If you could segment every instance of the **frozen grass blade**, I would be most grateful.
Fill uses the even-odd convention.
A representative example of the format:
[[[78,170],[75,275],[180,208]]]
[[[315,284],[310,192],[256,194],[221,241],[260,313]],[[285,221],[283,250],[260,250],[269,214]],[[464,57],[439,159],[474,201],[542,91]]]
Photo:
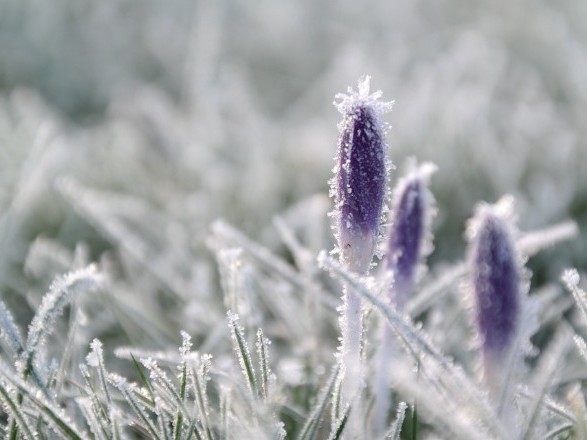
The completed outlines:
[[[328,440],[337,440],[341,439],[347,424],[351,410],[351,405],[346,405],[344,410],[339,418],[334,421],[333,424],[331,433],[328,438]]]
[[[88,421],[92,430],[95,435],[104,435],[108,437],[108,424],[106,410],[104,406],[97,395],[91,380],[89,371],[86,364],[80,365],[80,370],[88,391],[90,404],[79,405],[86,411],[86,418],[91,417],[92,419]]]
[[[152,385],[145,375],[139,363],[131,352],[130,357],[134,367],[138,374],[140,379],[148,393],[150,397],[150,401],[147,403],[151,406],[155,405],[154,404],[155,398]]]
[[[542,355],[534,376],[530,387],[533,391],[533,397],[527,405],[527,416],[525,421],[521,428],[519,438],[525,440],[529,440],[533,439],[533,435],[539,416],[544,397],[553,378],[557,371],[561,361],[570,348],[571,340],[569,332],[562,326],[555,335],[547,351]]]
[[[95,265],[91,265],[83,269],[67,274],[62,277],[56,279],[51,286],[49,291],[43,298],[42,302],[29,327],[29,332],[26,343],[26,350],[27,358],[33,359],[39,347],[51,331],[57,318],[61,313],[64,307],[68,305],[74,294],[81,292],[87,291],[96,287],[100,284],[101,278]]]
[[[288,263],[278,256],[256,243],[229,224],[221,220],[217,220],[212,225],[212,233],[221,240],[241,247],[258,260],[269,268],[273,273],[278,274],[295,286],[302,289],[306,286],[306,282]]]
[[[153,208],[145,200],[125,194],[99,191],[85,187],[72,178],[62,178],[57,183],[57,188],[64,197],[80,215],[131,256],[153,275],[155,280],[170,291],[181,297],[186,297],[186,288],[180,280],[167,265],[167,260],[155,259],[152,239],[157,239],[155,233],[148,239],[140,231],[144,228],[154,231],[152,225],[146,221],[156,219]],[[140,225],[139,229],[135,225]]]
[[[9,310],[5,306],[4,302],[0,301],[0,335],[8,344],[15,354],[22,352],[24,348],[23,339],[19,329],[16,325],[13,317]]]
[[[149,358],[147,359],[142,359],[141,361],[145,368],[149,371],[150,375],[151,383],[157,386],[155,395],[162,398],[172,406],[176,406],[182,413],[185,417],[189,417],[189,414],[186,408],[177,388],[170,380],[165,372],[160,368],[155,360]],[[154,402],[158,402],[156,398]]]
[[[248,345],[244,337],[244,330],[238,323],[238,316],[229,311],[227,314],[233,347],[239,361],[240,366],[250,392],[255,397],[260,396],[259,389],[257,383],[255,369],[254,369]]]
[[[177,409],[176,417],[176,421],[180,418],[189,418],[189,413],[179,392],[176,387],[167,376],[167,375],[158,365],[156,361],[150,358],[140,360],[144,366],[150,373],[150,381],[154,390],[155,397],[154,400],[155,410],[157,414],[157,420],[159,424],[159,430],[165,439],[170,437],[169,424],[166,418],[167,412]],[[181,423],[177,428],[181,431]]]
[[[203,355],[193,360],[190,369],[190,376],[193,386],[196,405],[200,417],[200,421],[203,432],[207,439],[210,440],[214,438],[208,418],[209,414],[207,391],[206,385],[209,378],[209,371],[211,367],[210,355]]]
[[[110,438],[107,431],[104,426],[103,422],[98,418],[95,410],[94,409],[94,404],[91,399],[87,398],[77,400],[78,405],[83,414],[85,419],[88,424],[89,428],[95,439],[100,440],[109,440]]]
[[[191,338],[188,333],[181,331],[182,341],[182,345],[180,348],[181,361],[178,367],[180,374],[179,379],[180,377],[179,395],[183,405],[185,404],[188,376],[187,359],[190,353],[192,344],[191,342]],[[176,421],[175,419],[173,438],[176,440],[181,439],[184,415],[181,410],[178,410],[176,416]]]
[[[109,379],[113,386],[118,389],[129,405],[144,424],[144,426],[154,439],[163,440],[164,438],[163,434],[158,430],[150,416],[147,413],[141,402],[136,397],[129,383],[123,378],[110,374]]]
[[[576,347],[583,360],[587,362],[587,344],[585,340],[581,337],[578,335],[574,335],[573,338]]]
[[[581,310],[584,321],[587,323],[587,294],[584,290],[579,287],[580,277],[576,269],[568,269],[563,273],[562,278],[563,281],[568,290],[571,292],[580,310]]]
[[[174,424],[173,440],[178,440],[180,439],[182,434],[183,420],[183,416],[181,412],[182,411],[177,411],[176,418]]]
[[[57,395],[60,393],[64,384],[68,378],[69,369],[68,367],[71,363],[72,356],[74,352],[76,339],[79,329],[79,316],[78,314],[79,308],[76,303],[76,299],[74,298],[71,305],[71,311],[69,325],[66,342],[63,351],[59,364],[58,370],[56,372],[54,391]]]
[[[576,223],[572,221],[566,221],[538,230],[529,232],[521,236],[518,240],[518,245],[525,255],[533,255],[544,249],[552,246],[562,241],[568,240],[574,237],[578,234],[579,230]]]
[[[566,434],[572,430],[574,426],[575,425],[569,424],[563,424],[554,428],[545,434],[544,439],[545,440],[551,440],[563,438],[568,438],[567,436],[563,437],[562,436]],[[579,438],[585,438],[583,437],[576,437]]]
[[[331,413],[331,431],[335,431],[335,425],[340,418],[343,410],[342,405],[342,375],[339,373],[337,380],[335,382],[332,394]]]
[[[71,300],[74,294],[92,289],[98,286],[102,279],[95,266],[91,265],[85,268],[65,275],[54,280],[49,290],[44,296],[41,304],[31,322],[27,339],[23,349],[20,354],[20,359],[17,364],[19,370],[25,382],[31,374],[36,384],[46,397],[50,397],[46,380],[35,365],[35,360],[42,345],[47,336],[51,333],[58,317]],[[12,439],[16,434],[14,424],[9,430]],[[15,329],[9,329],[12,338],[18,338],[18,333],[14,333]],[[22,394],[19,390],[17,402],[22,403]],[[10,315],[5,317],[6,324],[10,326]],[[12,344],[18,343],[15,339]]]
[[[277,422],[276,424],[275,431],[272,437],[272,440],[285,440],[287,435],[287,433],[285,430],[283,422]]]
[[[24,351],[21,356],[21,363],[22,373],[25,380],[32,374],[39,386],[47,393],[34,365],[36,356],[45,339],[52,331],[58,316],[69,303],[75,294],[93,289],[101,284],[102,278],[93,264],[85,268],[75,271],[58,278],[52,283],[48,293],[44,295],[42,302],[29,327],[29,332]]]
[[[572,411],[575,415],[575,420],[572,424],[574,432],[574,437],[578,439],[583,439],[587,438],[587,404],[585,400],[584,392],[580,383],[576,383],[571,388],[567,394],[567,400],[568,400]]]
[[[9,390],[1,380],[0,383],[0,401],[7,410],[8,415],[12,418],[18,427],[22,436],[28,440],[33,440],[35,438],[29,428],[29,424],[26,419],[26,417],[22,410],[22,408],[13,398]]]
[[[98,339],[94,339],[90,345],[91,351],[88,355],[86,359],[88,365],[97,369],[99,381],[101,387],[108,404],[112,404],[112,401],[108,387],[107,382],[107,374],[104,365],[103,353],[102,348],[102,343]]]
[[[275,216],[272,222],[280,237],[291,253],[294,259],[295,265],[305,274],[311,274],[315,267],[314,254],[299,241],[294,232],[283,218],[279,216]]]
[[[403,423],[405,418],[406,410],[408,406],[405,402],[399,402],[396,413],[396,417],[389,430],[385,436],[385,440],[399,440],[402,428]]]
[[[542,403],[545,409],[572,424],[576,423],[577,421],[576,417],[571,413],[569,409],[565,407],[558,402],[555,401],[546,394],[543,398]],[[518,391],[519,396],[524,398],[528,400],[532,400],[536,399],[535,395],[531,393],[525,388],[520,388]]]
[[[466,265],[462,262],[458,262],[445,269],[435,280],[419,289],[419,292],[412,297],[408,302],[406,308],[411,316],[417,316],[429,308],[432,304],[440,299],[450,291],[450,287],[456,284],[466,273]]]
[[[298,438],[300,440],[315,440],[325,416],[328,400],[332,395],[336,382],[341,379],[339,378],[340,367],[336,366],[332,371],[327,383],[320,392],[318,397],[317,402],[305,423]]]
[[[182,345],[180,348],[180,353],[181,361],[179,366],[180,374],[180,396],[183,401],[186,397],[187,381],[187,372],[188,370],[187,365],[187,361],[190,355],[191,351],[192,344],[190,335],[186,332],[182,331],[181,333],[182,339]]]
[[[257,334],[257,339],[256,344],[257,352],[259,363],[259,369],[261,385],[262,394],[264,399],[267,400],[269,395],[269,391],[270,377],[271,371],[269,365],[269,361],[268,348],[270,343],[269,339],[265,338],[262,329],[258,329]]]
[[[45,398],[41,390],[25,382],[15,375],[11,373],[7,366],[0,362],[0,376],[4,377],[5,381],[9,383],[18,390],[19,394],[32,402],[36,408],[40,411],[44,419],[50,423],[55,429],[64,435],[69,439],[74,440],[82,440],[87,437],[69,418],[62,409]]]
[[[244,286],[242,256],[242,249],[238,248],[219,249],[217,255],[217,259],[222,289],[224,296],[224,307],[229,310],[235,310],[237,314],[245,308],[239,306],[243,300],[242,296],[245,291]]]
[[[470,440],[507,439],[506,435],[497,435],[484,428],[480,423],[483,419],[477,419],[474,415],[469,413],[469,408],[451,400],[453,396],[445,390],[439,388],[440,384],[428,383],[416,379],[411,365],[398,362],[396,366],[392,371],[392,376],[397,392],[410,396],[418,401],[418,413],[424,414],[424,419],[431,421],[437,431],[444,434],[451,433],[450,439]],[[431,379],[445,373],[441,369],[435,370],[429,366]]]
[[[222,388],[220,396],[220,425],[222,428],[222,432],[227,436],[231,435],[230,410],[230,393],[228,389]]]

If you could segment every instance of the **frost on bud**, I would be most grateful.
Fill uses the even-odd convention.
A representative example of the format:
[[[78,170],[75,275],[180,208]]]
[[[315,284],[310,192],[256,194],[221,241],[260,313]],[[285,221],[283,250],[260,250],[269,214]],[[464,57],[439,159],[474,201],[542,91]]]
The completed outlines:
[[[387,158],[387,145],[385,139],[386,126],[381,119],[381,115],[391,110],[392,102],[379,102],[381,91],[369,95],[369,84],[370,78],[367,76],[358,81],[358,93],[349,88],[348,94],[336,94],[335,106],[343,115],[343,119],[339,124],[340,132],[334,177],[331,181],[331,193],[335,199],[335,226],[341,260],[346,266],[359,273],[367,272],[375,249],[386,192],[387,175],[390,164]]]
[[[433,199],[427,188],[427,184],[430,176],[436,169],[435,165],[426,163],[410,173],[399,182],[394,192],[394,198],[392,206],[391,224],[387,248],[386,268],[394,274],[394,281],[391,293],[393,303],[400,308],[404,306],[412,291],[421,258],[430,250],[429,226],[433,212]]]
[[[511,216],[512,198],[504,198],[495,205],[481,205],[469,225],[468,232],[470,243],[469,269],[473,291],[475,323],[479,334],[482,350],[485,375],[490,377],[496,367],[507,358],[516,338],[520,323],[522,272],[522,264],[513,237]]]

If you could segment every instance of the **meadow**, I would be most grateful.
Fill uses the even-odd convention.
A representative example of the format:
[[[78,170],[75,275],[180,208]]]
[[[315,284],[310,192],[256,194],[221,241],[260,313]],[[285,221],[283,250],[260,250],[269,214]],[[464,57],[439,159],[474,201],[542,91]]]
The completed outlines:
[[[585,291],[587,196],[587,78],[586,7],[580,2],[466,4],[457,0],[381,2],[273,1],[133,1],[0,0],[0,257],[0,438],[15,439],[578,439],[587,438],[587,410],[584,384],[587,371],[587,295]]]

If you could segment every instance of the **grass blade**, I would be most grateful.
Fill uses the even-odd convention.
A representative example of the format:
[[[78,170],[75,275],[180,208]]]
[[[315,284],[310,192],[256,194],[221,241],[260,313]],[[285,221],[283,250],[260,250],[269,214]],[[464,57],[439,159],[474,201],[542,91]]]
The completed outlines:
[[[269,393],[269,382],[271,371],[269,367],[268,348],[270,341],[266,338],[264,336],[262,329],[258,329],[257,334],[257,340],[256,345],[259,363],[260,378],[262,395],[265,400],[267,400]]]
[[[332,371],[328,381],[319,394],[317,402],[314,408],[303,427],[298,439],[301,440],[311,440],[315,439],[319,431],[322,422],[325,416],[328,400],[332,396],[335,385],[339,377],[340,368],[338,364]]]
[[[29,428],[29,424],[26,419],[19,405],[13,399],[9,391],[1,381],[0,384],[0,402],[2,402],[7,411],[10,418],[15,421],[16,424],[20,430],[25,439],[29,440],[33,440],[34,437]]]
[[[65,435],[68,439],[75,440],[83,440],[88,436],[76,426],[65,414],[62,409],[55,404],[46,399],[43,392],[39,389],[31,384],[25,382],[10,371],[2,362],[0,365],[0,375],[8,382],[17,389],[20,394],[30,400],[48,422],[58,431]]]
[[[396,417],[389,430],[385,436],[385,440],[399,440],[403,423],[405,418],[406,410],[408,406],[405,402],[400,402],[397,408]]]
[[[238,316],[229,311],[227,315],[228,317],[230,331],[234,350],[238,358],[242,373],[245,377],[248,388],[253,396],[260,396],[259,389],[257,383],[255,371],[252,361],[248,345],[244,337],[244,330],[238,323]]]

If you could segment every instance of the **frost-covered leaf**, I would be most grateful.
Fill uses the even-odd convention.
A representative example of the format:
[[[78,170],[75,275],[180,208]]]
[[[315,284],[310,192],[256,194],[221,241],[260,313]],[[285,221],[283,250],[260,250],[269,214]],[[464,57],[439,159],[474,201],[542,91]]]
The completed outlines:
[[[29,383],[25,383],[23,380],[13,373],[10,370],[3,362],[0,362],[0,377],[7,383],[8,383],[29,400],[42,415],[45,420],[56,430],[68,438],[74,440],[83,440],[88,436],[73,423],[69,415],[61,408],[56,404],[47,399],[42,391]]]
[[[19,329],[15,324],[14,319],[4,303],[0,301],[0,335],[8,344],[14,353],[20,353],[24,347],[23,339]]]
[[[244,330],[238,322],[239,318],[238,316],[229,311],[227,315],[231,337],[233,344],[233,349],[236,355],[243,375],[246,381],[246,384],[253,396],[258,396],[260,395],[256,377],[256,372],[252,360],[249,348],[244,335]]]
[[[566,286],[568,290],[572,293],[577,305],[581,311],[584,321],[587,322],[587,294],[584,290],[579,287],[580,277],[578,271],[575,269],[567,269],[563,274],[562,279]]]
[[[340,379],[339,375],[340,371],[339,367],[334,367],[331,373],[327,383],[321,390],[316,403],[312,411],[308,417],[299,435],[299,440],[311,440],[315,439],[319,432],[323,420],[326,414],[327,402],[331,399],[336,382]]]
[[[23,406],[15,399],[16,395],[5,385],[4,381],[0,381],[0,401],[10,419],[15,421],[23,436],[27,440],[33,440],[34,436],[29,427],[30,423],[23,410]]]
[[[406,402],[399,402],[396,412],[396,417],[389,430],[385,436],[385,440],[399,440],[402,429],[402,425],[405,417],[407,406]]]
[[[102,278],[96,267],[92,265],[86,268],[70,273],[56,279],[45,296],[29,327],[29,331],[26,343],[26,357],[29,363],[33,359],[44,340],[53,329],[54,324],[57,318],[67,304],[68,305],[74,295],[91,290],[100,285]]]

